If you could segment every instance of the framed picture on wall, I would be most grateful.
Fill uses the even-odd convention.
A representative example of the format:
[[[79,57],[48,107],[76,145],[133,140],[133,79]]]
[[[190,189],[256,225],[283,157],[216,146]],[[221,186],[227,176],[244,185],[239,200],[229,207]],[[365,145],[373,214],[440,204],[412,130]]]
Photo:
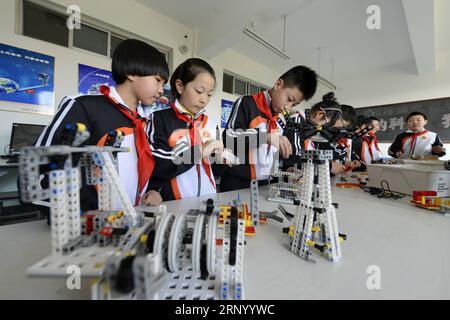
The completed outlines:
[[[83,95],[96,95],[100,94],[99,90],[101,85],[117,86],[112,77],[112,73],[109,71],[85,65],[79,63],[78,68],[78,94]]]
[[[0,43],[0,111],[10,111],[36,113],[54,115],[54,72],[55,58],[47,55],[15,47]]]
[[[221,126],[222,128],[226,128],[233,106],[234,103],[231,101],[226,100],[222,99],[221,108]]]
[[[159,100],[153,105],[147,107],[151,108],[149,110],[150,113],[161,110],[169,108],[174,99],[173,100],[173,96],[171,93],[171,89],[170,84],[165,84],[164,87],[164,93],[160,96]]]

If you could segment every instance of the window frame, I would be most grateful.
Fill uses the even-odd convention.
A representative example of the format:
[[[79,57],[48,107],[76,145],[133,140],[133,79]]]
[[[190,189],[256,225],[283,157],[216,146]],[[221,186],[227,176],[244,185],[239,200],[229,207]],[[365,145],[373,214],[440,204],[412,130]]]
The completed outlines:
[[[112,36],[123,39],[137,39],[145,42],[151,45],[164,54],[167,59],[170,71],[172,71],[173,59],[173,49],[169,47],[133,33],[81,13],[81,23],[90,27],[106,33],[108,34],[107,53],[106,55],[99,54],[91,51],[80,48],[74,46],[74,30],[69,30],[68,46],[64,46],[43,40],[37,39],[23,34],[24,1],[33,4],[50,13],[62,15],[68,17],[66,7],[46,0],[16,0],[16,9],[15,16],[16,18],[15,33],[33,39],[49,43],[83,53],[99,57],[111,59],[112,58],[111,47],[111,38]]]
[[[81,24],[95,29],[105,33],[107,34],[107,47],[106,49],[107,55],[103,55],[89,50],[78,47],[74,45],[74,37],[75,35],[74,30],[69,30],[69,33],[73,36],[69,36],[69,49],[72,49],[80,52],[92,54],[96,55],[100,57],[106,57],[111,59],[112,57],[111,55],[110,57],[111,47],[111,32],[105,29],[103,29],[85,22],[81,22]]]
[[[269,90],[270,88],[255,81],[249,79],[227,70],[223,70],[223,75],[227,74],[225,75],[232,77],[233,88],[231,93],[223,90],[223,82],[222,85],[222,91],[226,93],[231,94],[238,96],[240,96],[241,95],[236,93],[235,83],[235,79],[236,79],[245,83],[246,85],[246,90],[245,95],[248,95],[250,90],[250,85],[259,89],[258,92],[264,91],[265,90]]]
[[[61,16],[68,16],[65,12],[63,13],[59,11],[50,9],[42,6],[37,0],[27,0],[29,1],[21,0],[16,0],[16,10],[15,15],[16,19],[15,20],[16,23],[15,28],[16,34],[17,34],[33,39],[53,44],[58,46],[67,47],[56,43],[47,41],[29,36],[24,34],[24,2],[28,2],[33,5],[45,10],[46,12]],[[67,39],[67,43],[69,46],[70,42],[71,33],[69,29],[68,36],[69,34],[69,39]]]

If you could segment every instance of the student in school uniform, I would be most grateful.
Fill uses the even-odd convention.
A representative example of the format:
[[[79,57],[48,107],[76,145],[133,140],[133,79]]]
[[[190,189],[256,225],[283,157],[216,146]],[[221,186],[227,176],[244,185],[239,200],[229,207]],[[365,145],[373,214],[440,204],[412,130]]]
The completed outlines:
[[[216,193],[216,188],[214,172],[215,166],[225,162],[222,157],[224,150],[223,144],[220,140],[220,132],[216,123],[205,114],[206,109],[214,92],[216,81],[215,73],[213,69],[206,61],[196,58],[185,60],[174,72],[170,81],[172,93],[175,99],[170,108],[155,112],[152,116],[152,127],[150,137],[151,149],[155,158],[156,166],[152,179],[155,185],[160,185],[160,191],[164,201],[181,199],[206,195],[212,195]]]
[[[334,93],[331,92],[323,96],[322,101],[313,106],[310,111],[310,119],[316,126],[322,126],[329,122],[335,115],[337,113],[341,113],[341,117],[334,125],[336,128],[344,126],[345,122],[342,120],[342,110],[340,105],[335,97]],[[340,141],[336,143],[322,142],[315,142],[308,138],[304,143],[305,150],[312,150],[316,149],[325,150],[333,150],[333,160],[330,166],[330,173],[333,175],[337,175],[345,172],[346,168],[345,164],[348,153],[347,146],[349,141]]]
[[[380,120],[376,117],[372,117],[374,116],[370,117],[369,118],[369,119],[372,125],[373,129],[370,131],[375,135],[379,130],[380,132]]]
[[[272,89],[255,94],[242,96],[235,102],[227,125],[223,135],[223,140],[227,147],[233,150],[240,159],[241,165],[227,169],[221,180],[221,192],[230,191],[249,187],[251,180],[265,181],[269,178],[277,153],[284,159],[288,159],[293,153],[293,148],[287,137],[283,136],[283,124],[278,115],[284,111],[289,111],[296,105],[313,97],[317,87],[317,76],[314,71],[304,66],[296,66],[288,71],[279,78]]]
[[[446,155],[446,153],[441,140],[437,133],[426,130],[425,127],[428,123],[427,116],[420,112],[413,112],[406,117],[406,122],[408,129],[407,131],[397,136],[395,140],[389,149],[389,155],[396,158],[403,159],[432,155],[442,157]]]
[[[355,168],[355,171],[366,171],[366,164],[370,164],[379,161],[380,157],[382,157],[382,153],[379,147],[377,138],[375,134],[380,128],[379,119],[374,117],[370,117],[369,120],[373,128],[366,134],[360,137],[356,138],[353,142],[353,147],[352,157],[353,161],[357,163],[360,162],[361,166]]]
[[[342,164],[346,165],[347,170],[352,170],[357,167],[361,165],[356,161],[352,161],[351,156],[353,151],[352,148],[352,139],[348,138],[341,138],[337,143],[337,147],[345,156],[342,157]],[[357,114],[355,110],[352,106],[348,105],[341,104],[341,118],[336,122],[335,127],[343,128],[352,126],[356,123],[357,119]]]
[[[50,124],[43,132],[37,141],[36,146],[44,146],[57,145],[61,143],[62,133],[66,124],[83,123],[90,133],[90,138],[82,145],[105,145],[108,134],[111,130],[119,130],[123,132],[125,137],[120,147],[128,147],[130,151],[117,154],[119,178],[132,204],[159,205],[162,200],[158,192],[150,189],[149,180],[154,170],[154,161],[148,141],[149,119],[146,114],[145,106],[154,104],[159,98],[163,92],[163,86],[169,77],[168,66],[164,57],[160,52],[151,46],[141,41],[130,39],[122,42],[115,50],[112,61],[112,74],[117,87],[101,87],[101,95],[85,95],[74,97],[67,97],[60,103],[57,113]],[[80,194],[82,210],[93,210],[98,208],[97,193],[94,186],[87,186],[84,182]]]
[[[299,132],[290,130],[284,130],[283,135],[288,139],[292,146],[293,151],[291,155],[286,159],[282,159],[281,169],[284,171],[294,172],[296,167],[300,171],[302,168],[302,150],[304,150],[304,146],[305,142],[302,138],[301,134]],[[300,126],[303,125],[307,122],[303,113],[296,112],[290,116],[289,120],[295,123]]]
[[[355,140],[348,138],[342,138],[338,141],[337,146],[345,156],[341,158],[341,163],[346,167],[346,171],[360,171],[366,167],[363,168],[364,164],[358,151],[360,147],[358,143],[362,142],[361,137],[356,137]],[[357,114],[353,106],[341,104],[342,116],[336,123],[335,127],[352,127],[357,122],[358,118]],[[369,121],[371,125],[375,128],[374,118],[370,118]],[[375,139],[376,146],[379,151],[377,143]],[[372,136],[370,131],[368,134]],[[353,146],[355,143],[355,147]],[[379,130],[379,124],[378,127]]]

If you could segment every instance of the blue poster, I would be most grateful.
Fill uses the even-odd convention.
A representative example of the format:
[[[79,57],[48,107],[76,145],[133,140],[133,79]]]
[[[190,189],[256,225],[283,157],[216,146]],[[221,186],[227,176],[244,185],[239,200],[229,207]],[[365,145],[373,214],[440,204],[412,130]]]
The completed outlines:
[[[222,99],[222,106],[221,111],[222,109],[221,118],[221,126],[222,128],[226,128],[227,123],[231,113],[233,106],[234,103],[231,101],[226,100]]]
[[[94,95],[100,94],[99,90],[102,85],[104,85],[115,88],[116,84],[112,77],[112,73],[109,71],[80,64],[79,65],[79,77],[78,90],[79,94]],[[161,96],[159,100],[153,105],[149,106],[149,113],[160,110],[168,108],[173,100],[170,89],[170,85],[166,84],[164,87],[164,92]]]
[[[112,77],[112,73],[109,71],[80,64],[78,72],[79,77],[78,86],[78,94],[93,95],[100,94],[99,90],[101,85],[106,85],[112,87],[116,85]]]
[[[14,47],[0,43],[0,110],[20,111],[50,114],[54,113],[54,68],[55,58],[50,56]]]
[[[153,112],[169,108],[171,104],[173,101],[173,96],[171,93],[171,89],[170,84],[165,84],[164,87],[164,92],[160,97],[158,101],[153,105],[149,106],[151,111],[149,112]]]

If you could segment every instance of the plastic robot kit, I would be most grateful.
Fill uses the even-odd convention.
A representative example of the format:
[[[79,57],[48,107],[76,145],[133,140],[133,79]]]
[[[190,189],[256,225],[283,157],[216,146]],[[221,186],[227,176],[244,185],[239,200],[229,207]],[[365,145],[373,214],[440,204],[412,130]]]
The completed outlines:
[[[411,203],[418,207],[434,211],[440,213],[445,216],[450,216],[450,198],[446,198],[438,197],[436,191],[413,191],[413,200],[411,200]]]
[[[90,136],[84,125],[65,125],[61,146],[24,148],[19,161],[20,188],[21,198],[24,202],[34,202],[50,199],[51,215],[51,239],[52,254],[29,268],[26,274],[36,277],[67,277],[67,268],[77,266],[80,270],[81,276],[93,280],[91,294],[93,299],[164,299],[173,300],[244,299],[243,275],[244,239],[246,219],[239,211],[238,206],[230,206],[230,214],[222,219],[222,226],[218,223],[220,210],[211,199],[207,201],[206,208],[179,214],[168,213],[165,206],[160,206],[158,212],[150,212],[144,208],[134,208],[124,191],[119,180],[115,159],[116,154],[127,150],[119,147],[124,135],[118,131],[111,131],[104,147],[91,146],[79,147]],[[87,185],[97,186],[99,209],[80,214],[80,200],[81,174],[84,170]],[[251,221],[259,221],[257,190],[253,184]],[[49,185],[45,190],[41,186],[42,177],[48,177]]]
[[[339,233],[336,212],[338,205],[332,202],[331,194],[330,163],[333,159],[333,152],[329,150],[320,150],[320,143],[332,143],[343,137],[353,138],[359,130],[362,135],[372,128],[369,124],[364,127],[359,124],[350,129],[335,128],[334,125],[340,116],[340,110],[337,109],[330,121],[323,126],[317,126],[310,121],[309,110],[306,110],[306,117],[301,124],[290,121],[290,117],[286,117],[285,131],[293,130],[300,135],[302,141],[309,139],[317,144],[316,150],[302,150],[303,180],[300,199],[293,203],[298,206],[298,211],[295,217],[293,225],[282,230],[290,236],[290,248],[293,253],[308,261],[312,261],[312,250],[316,250],[327,257],[330,262],[339,262],[342,258],[341,243],[347,239],[347,235]]]
[[[300,199],[301,190],[300,181],[302,177],[301,171],[300,171],[295,168],[293,172],[278,171],[271,176],[279,180],[275,183],[271,183],[269,178],[269,195],[267,199],[268,201],[284,203],[289,204],[293,204]]]
[[[81,146],[90,136],[83,124],[71,125],[67,123],[62,134],[61,145],[57,146],[24,148],[19,159],[20,196],[24,203],[39,203],[50,198],[51,235],[51,255],[27,269],[27,275],[35,277],[67,277],[68,268],[78,267],[82,277],[92,280],[91,297],[98,300],[109,299],[224,300],[240,300],[245,298],[243,282],[243,267],[245,236],[253,236],[259,223],[272,219],[282,223],[284,219],[275,212],[259,212],[258,181],[252,181],[250,187],[250,200],[248,204],[237,199],[225,204],[216,203],[210,198],[204,207],[176,213],[168,212],[164,205],[155,212],[146,207],[133,207],[120,182],[116,162],[117,153],[129,150],[120,147],[124,133],[112,130],[107,137],[105,146]],[[346,239],[345,235],[339,234],[336,213],[337,204],[332,204],[329,168],[333,152],[326,150],[304,151],[302,176],[304,180],[301,190],[286,190],[294,192],[287,195],[277,193],[286,189],[276,187],[270,190],[276,190],[275,199],[279,196],[293,202],[298,208],[297,215],[292,215],[280,205],[279,209],[286,219],[295,223],[283,231],[289,234],[292,252],[310,262],[313,248],[335,263],[342,258],[340,243]],[[319,127],[287,123],[292,129],[315,141],[330,141],[349,133],[344,130],[335,130],[329,126]],[[80,213],[80,192],[83,173],[87,185],[96,187],[98,196],[98,210]],[[288,177],[288,182],[297,184],[300,177],[297,173],[286,175],[280,172],[280,177]],[[48,179],[48,187],[43,188],[41,182]]]
[[[291,239],[291,251],[307,261],[310,261],[312,253],[311,249],[315,249],[328,257],[329,261],[334,262],[341,261],[342,255],[340,243],[346,239],[346,236],[339,234],[336,213],[337,204],[332,204],[331,193],[331,185],[329,171],[329,161],[333,159],[332,151],[326,150],[311,150],[305,152],[304,157],[306,161],[306,165],[304,169],[304,177],[305,181],[302,189],[301,198],[298,204],[299,210],[295,218],[294,225],[289,231]]]

